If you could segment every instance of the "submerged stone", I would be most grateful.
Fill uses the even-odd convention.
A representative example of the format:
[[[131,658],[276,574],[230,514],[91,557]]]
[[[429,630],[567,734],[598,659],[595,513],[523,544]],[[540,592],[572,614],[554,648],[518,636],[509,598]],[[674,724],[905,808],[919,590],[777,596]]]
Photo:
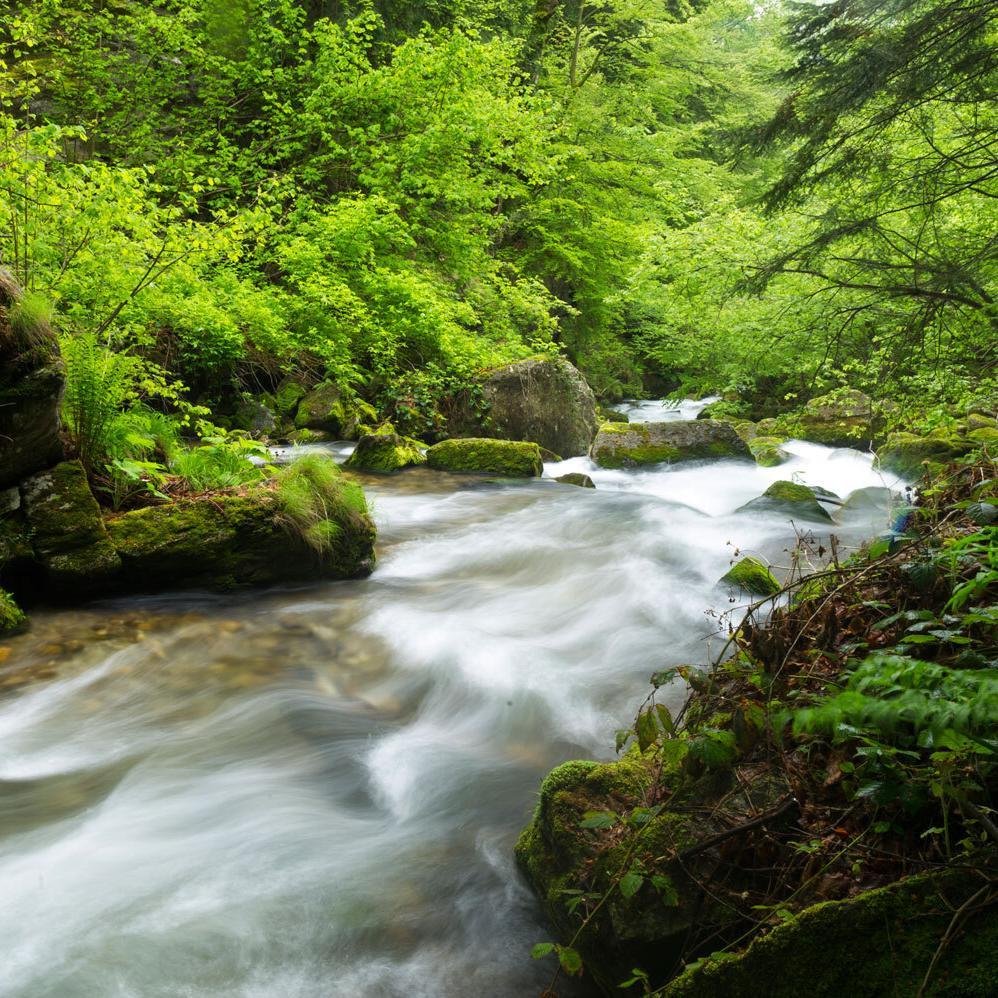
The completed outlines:
[[[747,556],[738,561],[719,581],[723,584],[759,596],[769,596],[779,591],[781,586],[769,567],[755,557]]]
[[[367,434],[361,437],[354,451],[345,463],[347,469],[384,474],[394,473],[406,467],[425,464],[427,459],[418,441],[390,431]]]
[[[460,438],[443,441],[429,448],[426,455],[429,466],[437,470],[460,472],[478,472],[511,477],[539,477],[543,471],[543,463],[538,445],[534,443],[483,438]]]
[[[749,448],[757,463],[761,466],[768,467],[777,466],[784,463],[790,459],[790,455],[782,448],[783,438],[767,436],[754,436],[747,441]]]
[[[51,584],[57,588],[102,587],[120,569],[120,560],[108,537],[98,505],[91,491],[84,468],[79,461],[67,461],[27,479],[21,485],[26,522],[31,534],[32,547]]]
[[[592,458],[601,466],[610,468],[631,467],[649,464],[713,458],[751,457],[749,448],[729,423],[715,421],[678,420],[658,423],[608,424],[601,427],[592,448]]]
[[[554,480],[560,483],[574,486],[592,489],[596,488],[595,484],[590,476],[582,473],[569,473],[558,477]]]
[[[816,491],[806,486],[786,480],[780,480],[769,486],[763,494],[738,508],[735,512],[770,512],[783,513],[792,518],[815,520],[830,520],[831,516],[817,500]]]

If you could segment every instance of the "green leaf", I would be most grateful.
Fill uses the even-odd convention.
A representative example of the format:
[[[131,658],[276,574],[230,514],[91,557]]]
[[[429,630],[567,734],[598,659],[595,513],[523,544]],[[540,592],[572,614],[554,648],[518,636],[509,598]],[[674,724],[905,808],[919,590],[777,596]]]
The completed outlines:
[[[583,818],[579,826],[586,829],[603,829],[613,827],[619,820],[618,815],[612,812],[604,811],[586,811]]]
[[[534,945],[531,951],[531,957],[534,959],[540,959],[554,952],[555,948],[555,944],[548,942],[542,942]]]
[[[631,898],[639,891],[644,882],[644,877],[632,869],[622,877],[619,883],[621,894],[626,898]]]
[[[658,735],[658,729],[655,717],[651,711],[645,711],[638,716],[635,728],[638,739],[639,749],[643,752],[657,741]]]
[[[562,968],[565,972],[571,975],[576,975],[581,974],[583,967],[583,962],[579,953],[571,947],[560,947],[559,945],[558,950],[559,960]]]

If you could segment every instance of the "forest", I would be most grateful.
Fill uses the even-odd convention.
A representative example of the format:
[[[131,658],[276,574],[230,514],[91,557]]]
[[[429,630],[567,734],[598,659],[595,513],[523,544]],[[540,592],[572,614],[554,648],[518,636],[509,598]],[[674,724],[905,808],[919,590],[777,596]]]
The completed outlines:
[[[14,885],[5,936],[15,940],[0,992],[11,995],[549,996],[928,995],[974,998],[998,992],[998,607],[998,2],[983,0],[10,0],[0,4],[0,757],[0,882]],[[215,798],[204,759],[232,780]],[[70,764],[35,756],[63,738]],[[38,944],[70,954],[43,972]],[[191,782],[187,798],[160,770],[171,765]],[[156,829],[132,825],[155,797]],[[138,894],[122,878],[132,866],[148,879]],[[334,769],[326,804],[313,786]],[[390,860],[396,889],[375,874]]]

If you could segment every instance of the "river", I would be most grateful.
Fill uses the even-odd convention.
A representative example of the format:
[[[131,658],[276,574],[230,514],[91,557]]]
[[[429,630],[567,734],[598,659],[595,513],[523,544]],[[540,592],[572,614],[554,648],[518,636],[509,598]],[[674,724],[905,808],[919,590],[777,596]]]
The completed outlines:
[[[787,566],[794,535],[783,516],[733,513],[777,478],[797,478],[840,494],[884,483],[863,454],[793,442],[791,463],[771,470],[734,460],[632,471],[600,471],[582,457],[545,468],[545,480],[503,484],[418,470],[367,483],[379,529],[379,566],[368,580],[285,588],[225,597],[191,594],[133,598],[35,614],[33,631],[0,646],[0,994],[6,998],[459,998],[536,996],[550,978],[551,966],[529,959],[531,944],[551,938],[511,853],[545,772],[566,758],[612,756],[613,731],[629,721],[653,671],[667,664],[703,661],[730,598],[715,583],[739,549]],[[887,525],[882,504],[838,515],[842,554]],[[628,410],[643,419],[694,415],[698,407],[635,403]],[[557,484],[549,479],[567,471],[588,471],[597,490]]]

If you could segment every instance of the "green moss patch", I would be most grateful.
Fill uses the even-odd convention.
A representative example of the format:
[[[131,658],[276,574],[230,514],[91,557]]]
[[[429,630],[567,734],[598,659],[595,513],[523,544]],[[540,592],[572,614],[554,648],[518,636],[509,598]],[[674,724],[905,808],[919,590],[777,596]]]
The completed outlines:
[[[345,467],[353,470],[384,474],[391,474],[407,467],[425,464],[427,460],[418,441],[390,431],[367,434],[361,437],[354,452],[345,463]]]
[[[745,592],[760,596],[769,596],[779,591],[781,587],[779,582],[770,570],[768,566],[755,557],[747,556],[738,561],[721,579],[721,583]]]
[[[485,473],[507,477],[539,477],[543,471],[543,463],[538,445],[533,443],[482,438],[448,439],[429,448],[426,455],[429,466],[437,470]]]

